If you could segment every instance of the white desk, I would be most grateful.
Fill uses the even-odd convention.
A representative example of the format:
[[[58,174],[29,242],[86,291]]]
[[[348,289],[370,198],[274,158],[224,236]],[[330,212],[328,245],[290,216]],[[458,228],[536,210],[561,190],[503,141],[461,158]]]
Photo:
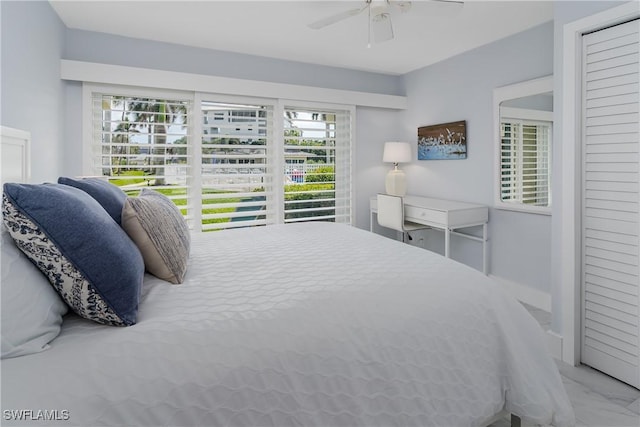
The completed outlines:
[[[487,256],[487,237],[488,207],[483,205],[408,195],[404,197],[405,213],[406,220],[443,230],[445,234],[445,256],[450,258],[450,238],[452,234],[481,242],[483,254],[483,271],[486,275],[488,271]],[[459,232],[454,230],[481,225],[483,229],[482,237],[475,236]],[[377,213],[377,197],[370,198],[370,231],[373,231],[374,218],[372,214]]]

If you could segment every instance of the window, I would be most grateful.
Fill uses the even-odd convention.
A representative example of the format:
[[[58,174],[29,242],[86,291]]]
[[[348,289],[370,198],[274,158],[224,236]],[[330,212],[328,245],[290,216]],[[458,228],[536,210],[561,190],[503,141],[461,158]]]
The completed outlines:
[[[109,177],[110,182],[122,187],[128,195],[137,194],[141,188],[150,186],[172,199],[188,219],[193,218],[193,195],[189,190],[189,184],[193,169],[188,145],[189,137],[188,113],[191,107],[189,101],[154,97],[137,97],[98,93],[92,93],[93,111],[93,138],[92,163],[94,167],[94,173]]]
[[[284,222],[293,222],[315,220],[342,222],[349,222],[351,217],[350,201],[351,197],[351,133],[349,111],[310,109],[287,107],[284,112],[284,140],[283,153],[285,161],[284,210]]]
[[[551,214],[552,196],[551,189],[552,185],[551,164],[553,120],[553,78],[549,76],[534,79],[496,88],[493,93],[495,158],[494,177],[494,199],[496,208],[540,214]]]
[[[500,173],[500,201],[507,203],[518,203],[535,206],[550,207],[550,170],[551,122],[540,122],[517,119],[504,118],[501,120],[500,136],[501,140]]]
[[[303,106],[287,107],[279,100],[255,100],[233,98],[233,102],[215,95],[199,94],[161,97],[152,92],[106,87],[90,88],[92,104],[92,141],[90,173],[109,177],[110,182],[120,186],[130,195],[135,195],[143,187],[150,187],[170,197],[182,211],[192,229],[206,231],[289,222],[319,220],[351,223],[351,173],[352,109],[307,107]]]
[[[200,109],[202,129],[201,134],[201,148],[202,230],[210,230],[261,225],[275,222],[273,176],[274,167],[273,114],[273,107],[265,105],[235,104],[203,100]]]

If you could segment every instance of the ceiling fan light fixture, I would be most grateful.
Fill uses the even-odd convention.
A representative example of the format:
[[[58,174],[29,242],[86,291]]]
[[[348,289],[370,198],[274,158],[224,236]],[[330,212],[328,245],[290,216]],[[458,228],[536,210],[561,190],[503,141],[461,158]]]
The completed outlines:
[[[393,28],[391,19],[390,14],[385,12],[374,15],[371,19],[372,23],[373,36],[375,43],[378,43],[390,40],[394,38]]]
[[[364,0],[364,4],[359,8],[347,10],[343,11],[308,24],[309,28],[318,30],[356,16],[361,14],[366,11],[367,15],[367,47],[370,48],[372,43],[378,43],[394,39],[394,32],[392,22],[392,14],[403,13],[408,12],[412,7],[412,1],[400,0]],[[462,6],[464,2],[461,0],[430,0],[430,3],[447,5]]]

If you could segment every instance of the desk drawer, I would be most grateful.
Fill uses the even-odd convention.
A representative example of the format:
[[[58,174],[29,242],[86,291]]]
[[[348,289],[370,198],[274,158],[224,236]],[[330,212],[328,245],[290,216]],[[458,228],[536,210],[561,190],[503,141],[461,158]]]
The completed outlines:
[[[476,207],[478,208],[473,208],[461,210],[450,212],[449,220],[449,224],[454,227],[458,226],[462,226],[468,224],[476,223],[476,224],[488,222],[488,207]]]
[[[406,206],[405,211],[405,216],[408,220],[412,220],[416,222],[420,222],[425,221],[430,223],[439,224],[445,226],[447,223],[447,212],[445,211],[435,210],[411,206]]]

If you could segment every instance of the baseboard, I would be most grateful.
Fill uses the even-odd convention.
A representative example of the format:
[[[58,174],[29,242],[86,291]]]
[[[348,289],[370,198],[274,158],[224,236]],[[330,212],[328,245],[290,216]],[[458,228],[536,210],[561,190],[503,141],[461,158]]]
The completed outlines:
[[[500,284],[505,291],[520,301],[536,308],[549,312],[551,312],[551,299],[550,295],[544,292],[516,282],[496,276],[490,274],[490,277]],[[552,356],[558,360],[562,360],[562,336],[550,330],[546,331],[547,346]]]
[[[507,293],[513,296],[520,301],[524,303],[545,311],[551,312],[551,296],[547,293],[516,282],[493,275],[488,275],[493,279],[500,284]]]

